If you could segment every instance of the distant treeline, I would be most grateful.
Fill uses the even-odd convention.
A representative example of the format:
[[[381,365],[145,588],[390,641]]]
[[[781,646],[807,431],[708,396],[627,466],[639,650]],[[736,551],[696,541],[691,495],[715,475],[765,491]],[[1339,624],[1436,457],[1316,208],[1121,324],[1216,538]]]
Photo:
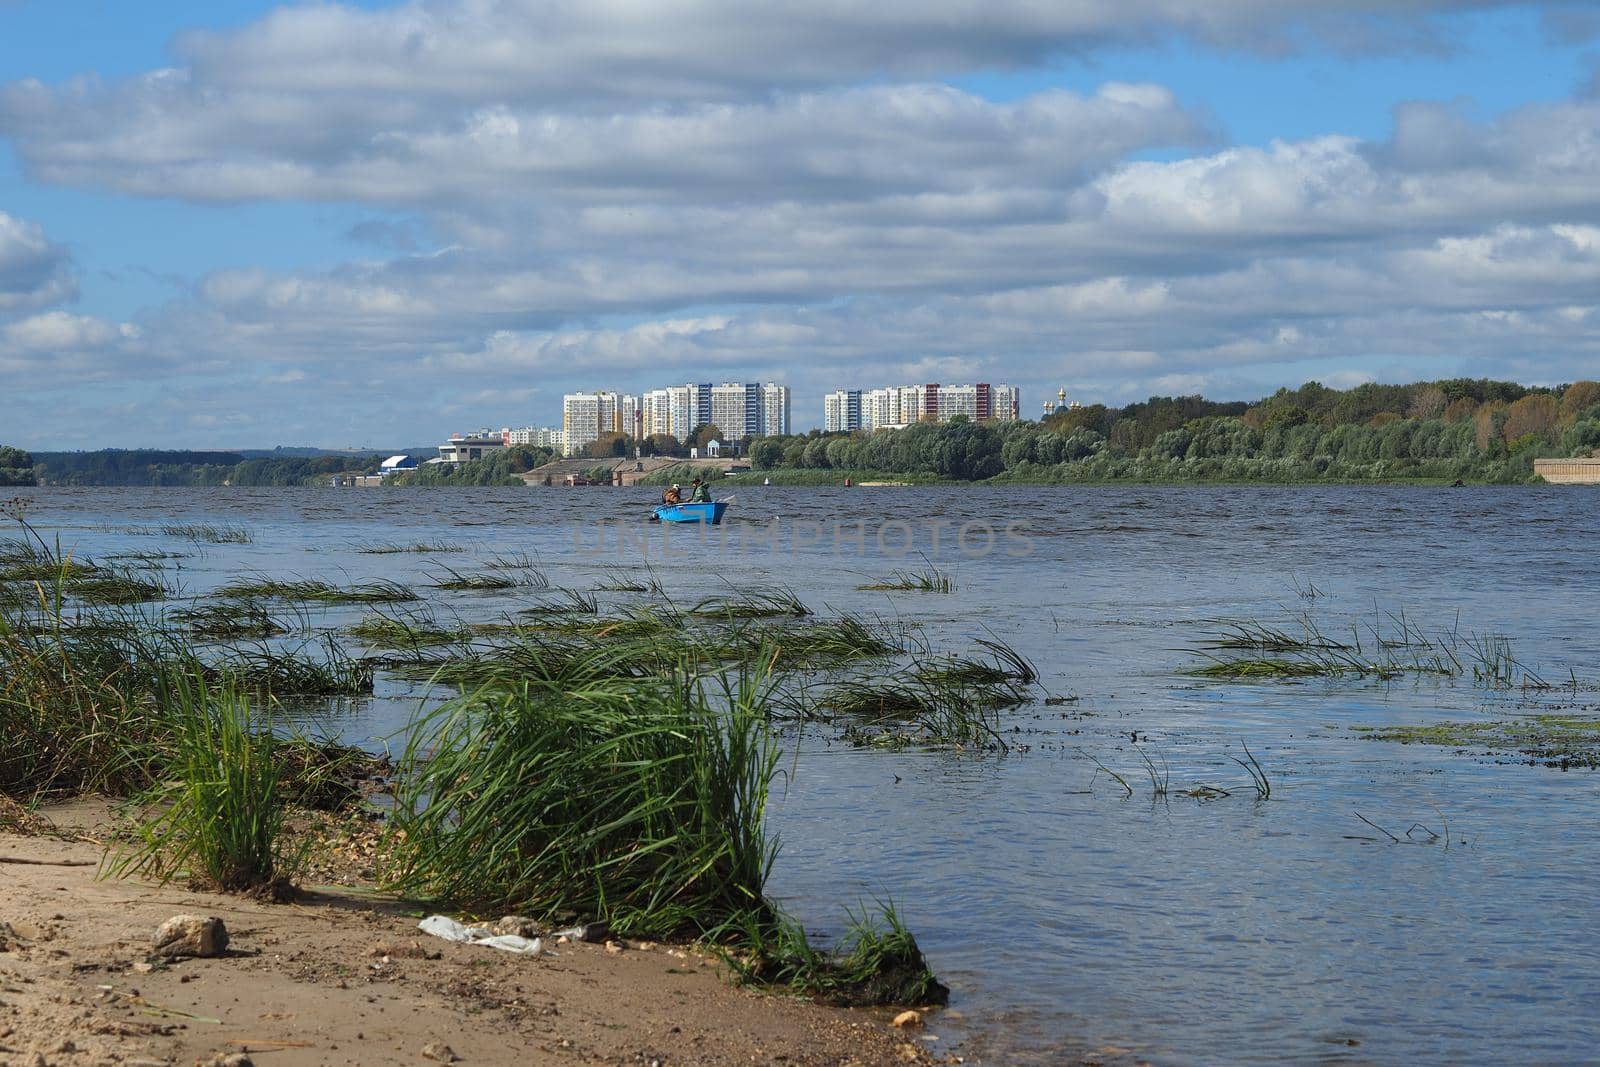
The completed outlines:
[[[34,469],[42,483],[56,485],[137,486],[285,486],[320,484],[333,474],[376,472],[384,454],[303,456],[289,455],[252,459],[233,452],[146,450],[105,450],[92,452],[41,452],[34,455]]]
[[[1558,388],[1532,388],[1509,382],[1459,379],[1403,385],[1368,384],[1341,391],[1313,382],[1252,403],[1219,403],[1199,397],[1156,397],[1120,408],[1093,405],[1061,411],[1043,420],[979,424],[962,418],[878,432],[765,438],[750,442],[750,456],[756,469],[812,469],[1031,482],[1166,481],[1333,481],[1433,479],[1509,482],[1529,481],[1534,458],[1585,455],[1600,448],[1600,382],[1582,381]]]
[[[34,458],[29,452],[9,446],[0,445],[0,487],[11,486],[32,486],[37,484],[34,469]]]

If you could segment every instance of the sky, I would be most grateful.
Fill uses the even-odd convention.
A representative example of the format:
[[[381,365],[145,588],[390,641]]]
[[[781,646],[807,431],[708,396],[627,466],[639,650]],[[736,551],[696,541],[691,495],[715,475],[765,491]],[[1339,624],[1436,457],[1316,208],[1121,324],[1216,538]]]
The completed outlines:
[[[563,393],[705,381],[777,381],[791,386],[796,429],[819,425],[826,391],[936,381],[1016,384],[1028,416],[1060,388],[1084,403],[1120,404],[1173,393],[1248,400],[1313,379],[1334,386],[1465,376],[1550,384],[1600,376],[1600,0],[687,0],[426,0],[375,2],[0,0],[0,442],[33,449],[413,446],[479,427],[559,424]]]

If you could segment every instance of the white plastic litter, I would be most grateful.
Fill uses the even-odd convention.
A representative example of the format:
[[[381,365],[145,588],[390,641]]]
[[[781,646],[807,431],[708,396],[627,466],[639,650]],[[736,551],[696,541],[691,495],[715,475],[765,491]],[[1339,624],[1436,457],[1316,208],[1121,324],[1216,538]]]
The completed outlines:
[[[490,930],[479,927],[469,927],[444,915],[432,915],[419,922],[419,929],[426,933],[450,941],[491,947],[500,950],[520,954],[538,956],[543,952],[542,940],[538,938],[530,939],[514,935],[495,935]]]

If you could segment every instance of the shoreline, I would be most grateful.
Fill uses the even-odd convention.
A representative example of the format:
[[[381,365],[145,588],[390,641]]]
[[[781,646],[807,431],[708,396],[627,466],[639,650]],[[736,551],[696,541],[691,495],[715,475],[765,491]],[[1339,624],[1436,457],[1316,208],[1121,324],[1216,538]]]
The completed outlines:
[[[44,810],[53,827],[42,833],[0,832],[0,1062],[21,1064],[200,1063],[239,1053],[278,1067],[318,1064],[386,1064],[404,1060],[475,1063],[683,1063],[890,1064],[960,1062],[938,1043],[936,1012],[926,1028],[896,1030],[889,1010],[845,1009],[730,984],[716,956],[694,945],[562,943],[533,958],[431,938],[416,929],[419,913],[406,903],[350,881],[308,888],[295,902],[280,904],[141,881],[95,878],[113,816],[105,799],[79,799]],[[168,917],[187,913],[222,917],[231,937],[226,955],[216,958],[161,962],[150,957],[150,935]]]

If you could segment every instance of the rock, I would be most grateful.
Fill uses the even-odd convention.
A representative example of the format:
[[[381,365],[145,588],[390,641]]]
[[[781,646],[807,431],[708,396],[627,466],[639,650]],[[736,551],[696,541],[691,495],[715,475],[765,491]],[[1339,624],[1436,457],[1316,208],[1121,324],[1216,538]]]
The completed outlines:
[[[163,922],[153,938],[153,950],[156,955],[167,958],[196,957],[216,957],[224,952],[230,940],[223,921],[215,916],[176,915]]]
[[[369,955],[382,958],[385,963],[390,959],[421,959],[436,960],[441,958],[441,952],[427,948],[417,941],[413,940],[408,943],[398,944],[380,943],[371,949]]]
[[[510,935],[531,939],[540,937],[542,932],[538,924],[526,917],[513,915],[506,915],[492,925],[492,933],[498,936]]]
[[[233,1053],[219,1052],[213,1055],[211,1059],[197,1062],[201,1067],[254,1067],[253,1060],[247,1055],[243,1053]]]
[[[4,921],[0,921],[0,953],[15,951],[26,946],[26,942],[12,925]]]
[[[617,942],[613,941],[607,941],[604,946],[607,953],[613,955],[620,955],[623,951],[623,946]]]
[[[441,1042],[431,1042],[423,1047],[421,1054],[424,1058],[446,1064],[456,1062],[460,1059],[448,1045]]]
[[[904,1029],[915,1029],[922,1027],[922,1017],[920,1013],[914,1010],[904,1010],[893,1018],[892,1025],[897,1028]]]

